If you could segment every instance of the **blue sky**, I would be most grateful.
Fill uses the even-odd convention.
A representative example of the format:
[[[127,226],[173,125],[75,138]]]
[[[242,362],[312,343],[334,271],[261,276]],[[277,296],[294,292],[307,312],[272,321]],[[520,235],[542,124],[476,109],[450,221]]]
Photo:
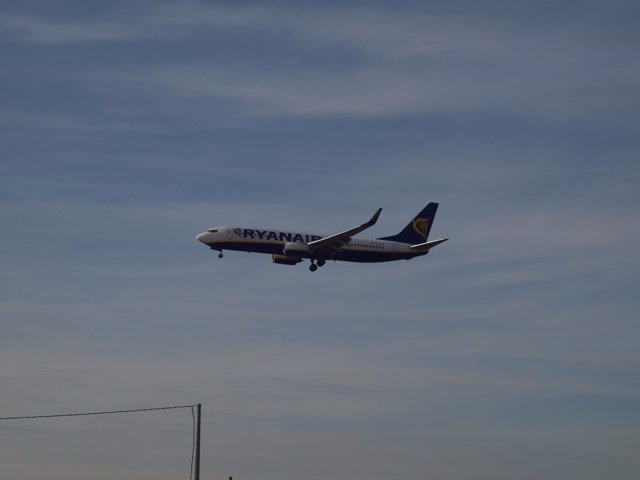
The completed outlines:
[[[4,2],[0,10],[0,225],[0,417],[203,403],[203,477],[271,480],[344,478],[535,479],[637,479],[640,472],[640,326],[638,320],[640,129],[639,7],[633,2],[272,2]],[[0,424],[0,477],[17,479],[188,478],[192,415],[187,411]],[[431,235],[452,238],[425,258],[379,265],[330,264],[312,275],[305,266],[273,266],[269,257],[229,252],[221,262],[194,239],[196,234],[213,225],[239,224],[296,228],[331,233],[359,224],[381,206],[385,209],[370,236],[394,235],[430,200],[441,204]]]

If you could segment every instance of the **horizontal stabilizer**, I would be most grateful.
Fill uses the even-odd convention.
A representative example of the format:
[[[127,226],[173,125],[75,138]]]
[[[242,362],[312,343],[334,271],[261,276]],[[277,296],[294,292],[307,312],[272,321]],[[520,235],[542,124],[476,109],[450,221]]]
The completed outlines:
[[[410,246],[411,250],[426,251],[448,240],[448,238],[442,238],[444,239],[440,239],[417,244]]]

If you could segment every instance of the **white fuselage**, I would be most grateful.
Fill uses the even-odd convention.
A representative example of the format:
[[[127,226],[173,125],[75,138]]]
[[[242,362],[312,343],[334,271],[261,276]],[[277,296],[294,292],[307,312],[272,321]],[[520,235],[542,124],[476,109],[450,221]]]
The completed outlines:
[[[287,255],[300,258],[309,258],[326,259],[359,262],[382,262],[414,257],[425,253],[411,250],[410,245],[398,242],[376,239],[353,238],[331,254],[319,254],[309,251],[307,244],[324,236],[307,232],[295,232],[276,229],[222,226],[212,228],[196,236],[197,240],[215,250],[231,250],[281,255]]]

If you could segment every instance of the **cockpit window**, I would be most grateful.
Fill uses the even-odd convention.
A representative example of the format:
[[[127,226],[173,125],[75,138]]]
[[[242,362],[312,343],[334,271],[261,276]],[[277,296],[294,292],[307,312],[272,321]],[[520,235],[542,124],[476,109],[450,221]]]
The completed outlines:
[[[211,233],[217,233],[218,231],[217,229],[213,228],[206,230]]]

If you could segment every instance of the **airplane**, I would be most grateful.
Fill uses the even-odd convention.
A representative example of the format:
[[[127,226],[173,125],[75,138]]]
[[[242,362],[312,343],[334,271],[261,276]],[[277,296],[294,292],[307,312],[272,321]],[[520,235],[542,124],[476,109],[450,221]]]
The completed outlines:
[[[253,252],[271,254],[273,263],[288,265],[295,265],[307,258],[311,263],[309,268],[312,272],[325,265],[328,260],[367,263],[395,261],[403,259],[407,260],[428,254],[430,249],[448,240],[448,238],[429,241],[428,238],[439,203],[430,203],[417,214],[402,231],[395,235],[373,239],[355,239],[355,235],[375,225],[383,208],[378,209],[368,221],[358,226],[336,234],[326,236],[311,233],[286,231],[268,228],[257,228],[226,226],[214,227],[197,235],[196,239],[211,249],[219,252],[218,258],[223,258],[223,250]]]

